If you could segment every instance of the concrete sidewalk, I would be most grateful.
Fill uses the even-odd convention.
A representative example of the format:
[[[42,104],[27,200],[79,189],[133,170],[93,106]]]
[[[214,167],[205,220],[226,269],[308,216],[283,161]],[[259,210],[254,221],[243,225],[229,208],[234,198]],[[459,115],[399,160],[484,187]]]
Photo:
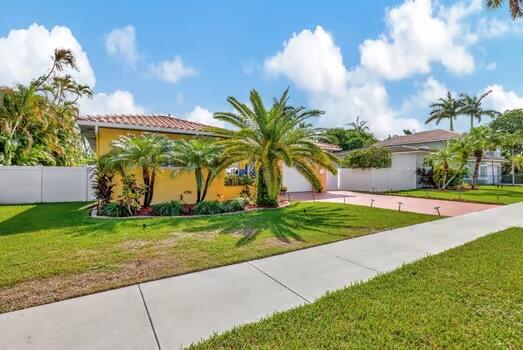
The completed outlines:
[[[222,332],[236,325],[257,320],[274,312],[288,309],[315,300],[326,292],[374,277],[378,273],[390,271],[402,265],[465,243],[490,233],[514,226],[523,226],[523,203],[511,205],[379,233],[267,258],[151,282],[0,315],[0,349],[177,349],[209,336],[214,332]]]

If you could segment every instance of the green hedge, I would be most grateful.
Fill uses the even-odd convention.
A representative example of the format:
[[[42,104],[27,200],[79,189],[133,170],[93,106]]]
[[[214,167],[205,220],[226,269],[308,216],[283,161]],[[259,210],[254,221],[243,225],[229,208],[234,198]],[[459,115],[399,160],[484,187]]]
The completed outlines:
[[[343,167],[348,168],[358,168],[362,169],[373,168],[387,168],[391,167],[391,155],[390,151],[380,147],[370,147],[365,149],[357,150],[350,152],[345,158],[342,163]]]

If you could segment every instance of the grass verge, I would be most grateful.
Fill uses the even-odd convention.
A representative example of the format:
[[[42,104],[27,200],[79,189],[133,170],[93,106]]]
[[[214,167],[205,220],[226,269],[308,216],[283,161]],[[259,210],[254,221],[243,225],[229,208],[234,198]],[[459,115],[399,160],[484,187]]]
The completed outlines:
[[[83,203],[69,203],[14,206],[0,206],[0,313],[136,283],[244,261],[408,225],[434,220],[434,216],[365,207],[327,203],[298,203],[286,208],[222,216],[178,219],[172,218],[159,218],[139,220],[102,220],[88,217]]]
[[[516,349],[523,347],[523,260],[520,255],[523,250],[523,228],[513,228],[484,237],[465,245],[411,264],[362,284],[356,285],[328,295],[314,303],[272,316],[256,323],[245,325],[196,345],[192,349],[241,349],[245,348],[268,349],[386,349],[453,348],[473,349],[482,348]]]

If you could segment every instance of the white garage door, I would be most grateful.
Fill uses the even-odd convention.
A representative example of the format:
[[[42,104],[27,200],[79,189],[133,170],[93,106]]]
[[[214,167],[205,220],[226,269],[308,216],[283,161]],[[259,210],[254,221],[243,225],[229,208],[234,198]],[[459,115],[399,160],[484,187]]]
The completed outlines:
[[[284,165],[283,168],[283,186],[287,187],[287,192],[305,192],[312,191],[312,186],[296,169],[292,167],[288,167]]]

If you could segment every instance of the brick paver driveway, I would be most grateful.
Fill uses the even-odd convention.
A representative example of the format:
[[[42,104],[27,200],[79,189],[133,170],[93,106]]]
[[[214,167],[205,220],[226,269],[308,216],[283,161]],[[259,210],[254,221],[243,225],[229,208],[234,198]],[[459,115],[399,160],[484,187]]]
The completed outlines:
[[[437,214],[436,207],[439,207],[439,211],[442,216],[456,216],[480,211],[497,207],[497,205],[476,203],[452,201],[398,196],[363,193],[348,191],[328,191],[323,193],[301,192],[289,193],[291,201],[317,201],[341,203],[370,206],[371,202],[374,207],[397,210],[401,202],[401,210],[406,211],[429,214]]]

